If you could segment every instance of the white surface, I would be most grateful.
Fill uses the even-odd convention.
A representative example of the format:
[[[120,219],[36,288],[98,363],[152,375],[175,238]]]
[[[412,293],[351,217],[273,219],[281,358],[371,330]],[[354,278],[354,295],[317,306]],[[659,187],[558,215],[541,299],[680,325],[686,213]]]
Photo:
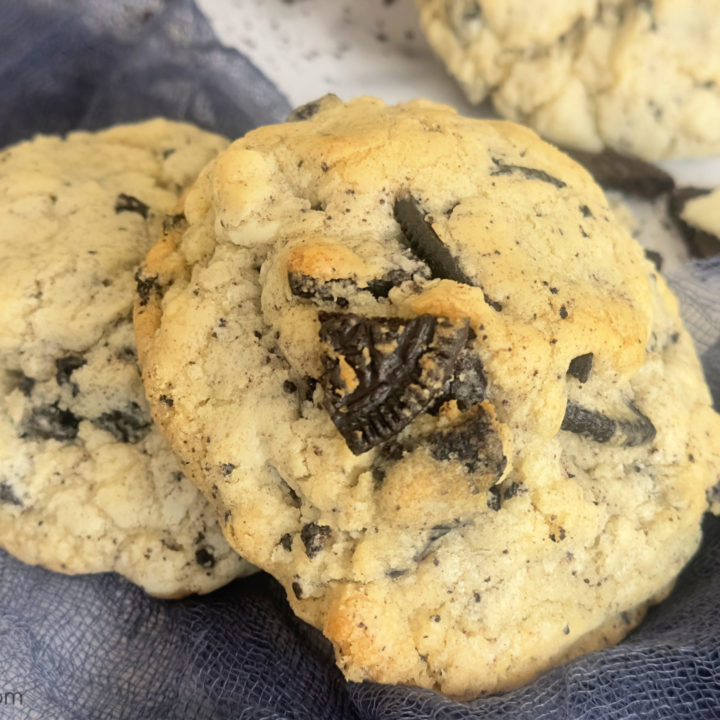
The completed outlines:
[[[390,104],[417,97],[423,97],[450,104],[466,115],[489,115],[488,106],[479,108],[471,106],[424,39],[413,0],[197,0],[197,4],[208,17],[221,41],[245,54],[286,96],[293,106],[301,105],[332,91],[344,100],[364,94],[380,97]],[[694,184],[708,187],[720,185],[720,157],[699,160],[676,160],[662,164],[675,176],[679,184]]]
[[[413,0],[258,0],[197,0],[198,5],[210,19],[221,41],[239,50],[253,61],[264,74],[272,80],[294,106],[306,103],[331,91],[345,100],[364,94],[373,95],[391,104],[421,96],[451,104],[468,115],[474,111],[461,92],[432,53],[422,34]]]

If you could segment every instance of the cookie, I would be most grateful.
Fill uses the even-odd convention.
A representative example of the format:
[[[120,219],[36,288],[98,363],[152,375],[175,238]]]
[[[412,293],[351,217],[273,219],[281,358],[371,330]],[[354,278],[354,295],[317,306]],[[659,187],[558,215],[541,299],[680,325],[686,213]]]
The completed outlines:
[[[604,147],[650,159],[720,153],[720,2],[716,0],[658,0],[647,2],[585,0],[573,3],[535,2],[529,4],[520,0],[416,0],[423,27],[431,45],[472,102],[479,103],[488,96],[501,116],[525,123],[556,144],[597,152]]]
[[[95,134],[80,132],[65,137],[38,137],[0,152],[0,546],[26,562],[69,574],[115,570],[157,596],[171,597],[208,592],[251,569],[225,542],[211,506],[186,478],[166,441],[153,426],[142,388],[132,327],[135,268],[159,234],[163,218],[207,161],[227,145],[224,139],[184,124],[155,120],[131,126],[120,126]]]
[[[670,196],[668,205],[669,211],[683,234],[693,254],[698,257],[708,257],[720,254],[720,188],[715,190],[689,187],[682,187],[675,190]]]
[[[293,609],[333,641],[338,663],[349,679],[415,684],[462,698],[506,690],[577,654],[616,642],[640,620],[647,604],[660,599],[698,546],[707,490],[718,478],[720,459],[711,441],[720,431],[690,338],[678,318],[676,302],[652,264],[614,219],[603,194],[585,170],[525,128],[504,122],[464,119],[447,107],[420,100],[390,108],[368,97],[345,104],[331,97],[300,121],[258,129],[232,144],[203,174],[186,197],[183,217],[151,251],[141,272],[135,319],[140,359],[151,409],[196,483],[216,499],[226,536],[235,548],[283,582]]]

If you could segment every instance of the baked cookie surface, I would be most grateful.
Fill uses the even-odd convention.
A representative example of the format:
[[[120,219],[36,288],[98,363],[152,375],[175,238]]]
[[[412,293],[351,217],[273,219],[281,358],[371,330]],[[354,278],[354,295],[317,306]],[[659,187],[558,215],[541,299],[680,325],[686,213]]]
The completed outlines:
[[[236,549],[281,580],[296,613],[325,632],[348,679],[418,684],[461,698],[507,689],[576,654],[616,642],[640,620],[647,604],[660,598],[698,546],[707,490],[717,480],[720,461],[709,439],[720,431],[690,339],[680,324],[674,299],[640,249],[613,218],[604,196],[584,170],[530,131],[509,123],[464,119],[447,107],[420,100],[392,108],[368,97],[344,104],[332,96],[292,114],[293,122],[252,131],[210,164],[185,199],[184,212],[150,253],[140,275],[134,328],[152,412],[199,486],[216,501],[226,535]]]
[[[490,97],[501,116],[528,124],[546,138],[561,145],[596,151],[605,146],[651,159],[720,153],[720,2],[716,0],[657,0],[647,3],[628,0],[525,3],[521,0],[416,0],[428,41],[473,103]]]
[[[152,423],[142,387],[131,325],[136,266],[159,236],[164,214],[172,210],[181,194],[209,159],[228,144],[224,139],[185,124],[156,120],[95,133],[72,133],[67,138],[41,137],[0,151],[0,545],[24,561],[68,574],[116,570],[155,595],[173,597],[211,590],[250,570],[225,542],[212,509],[183,473],[166,441]]]

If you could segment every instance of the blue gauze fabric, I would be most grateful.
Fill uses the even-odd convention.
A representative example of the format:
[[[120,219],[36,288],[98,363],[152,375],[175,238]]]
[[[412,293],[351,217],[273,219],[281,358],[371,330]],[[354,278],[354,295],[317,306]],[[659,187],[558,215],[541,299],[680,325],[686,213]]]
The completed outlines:
[[[671,597],[651,611],[643,624],[617,647],[590,654],[549,672],[515,692],[465,703],[453,702],[432,692],[405,687],[346,683],[333,663],[331,647],[318,632],[293,617],[280,586],[265,573],[241,580],[205,597],[170,602],[155,600],[114,574],[66,577],[22,564],[0,550],[0,718],[43,720],[289,719],[326,720],[501,720],[679,718],[702,720],[720,716],[720,520],[707,517],[703,548],[681,577]],[[221,47],[191,0],[106,0],[0,0],[0,147],[39,132],[61,132],[78,127],[92,128],[161,114],[235,136],[260,123],[282,120],[289,108],[280,94],[239,54]],[[720,402],[720,262],[691,263],[671,279],[701,353],[716,401]]]

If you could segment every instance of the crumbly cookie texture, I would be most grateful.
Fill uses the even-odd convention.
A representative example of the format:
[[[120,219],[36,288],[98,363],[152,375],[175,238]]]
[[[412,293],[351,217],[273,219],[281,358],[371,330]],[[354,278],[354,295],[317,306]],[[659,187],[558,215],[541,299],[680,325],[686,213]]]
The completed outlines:
[[[707,490],[718,478],[720,459],[710,442],[720,431],[690,338],[678,318],[676,302],[641,250],[615,221],[603,194],[584,169],[526,129],[509,123],[464,119],[447,107],[420,100],[390,108],[369,97],[344,104],[330,97],[290,115],[292,122],[251,131],[210,164],[185,199],[184,214],[150,253],[141,272],[135,319],[141,365],[153,414],[202,489],[216,499],[230,544],[283,582],[295,612],[325,632],[348,679],[416,684],[462,698],[508,689],[577,654],[616,642],[639,621],[647,604],[661,597],[698,546]]]
[[[720,153],[720,0],[656,0],[647,3],[630,0],[577,0],[573,2],[525,2],[521,0],[416,0],[423,26],[432,47],[459,82],[470,101],[478,103],[489,96],[500,115],[529,125],[550,141],[595,152],[605,146],[650,159]]]
[[[96,133],[72,133],[66,138],[38,137],[0,152],[0,545],[24,561],[69,574],[116,570],[154,595],[172,597],[210,591],[252,568],[226,544],[211,506],[184,476],[168,444],[152,423],[142,387],[131,326],[136,266],[160,235],[163,218],[205,164],[228,144],[224,139],[187,125],[159,119]]]

